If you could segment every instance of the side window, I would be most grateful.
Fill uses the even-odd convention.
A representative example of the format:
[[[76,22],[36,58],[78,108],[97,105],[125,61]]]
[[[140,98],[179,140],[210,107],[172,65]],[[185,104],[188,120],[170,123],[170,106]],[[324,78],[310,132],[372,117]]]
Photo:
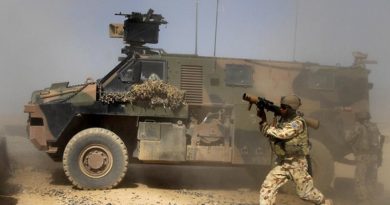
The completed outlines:
[[[127,65],[123,70],[119,72],[119,77],[122,82],[131,83],[148,80],[166,80],[166,66],[165,61],[140,60],[132,64]]]
[[[248,65],[238,64],[226,64],[225,71],[225,84],[229,86],[242,86],[249,87],[253,85],[253,71],[252,67]]]
[[[335,77],[334,72],[333,72],[330,70],[321,69],[316,71],[310,72],[308,80],[308,86],[310,89],[325,90],[334,90],[335,88]]]
[[[123,82],[131,83],[139,81],[137,79],[137,72],[138,74],[141,66],[141,62],[137,61],[139,62],[132,63],[125,66],[125,68],[120,71],[119,76],[120,80]]]
[[[166,80],[166,65],[165,61],[154,61],[150,60],[148,61],[142,61],[141,77],[141,81],[150,80]]]

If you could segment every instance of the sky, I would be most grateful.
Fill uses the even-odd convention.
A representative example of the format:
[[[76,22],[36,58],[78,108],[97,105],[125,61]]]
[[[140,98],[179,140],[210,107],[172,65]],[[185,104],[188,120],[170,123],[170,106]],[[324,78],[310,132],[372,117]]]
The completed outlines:
[[[102,77],[116,65],[120,50],[123,45],[121,39],[110,39],[108,35],[108,23],[123,22],[123,17],[113,15],[118,12],[130,13],[134,11],[145,12],[151,8],[166,18],[168,24],[161,27],[159,44],[151,46],[161,48],[170,53],[195,53],[195,10],[196,0],[85,0],[81,1],[71,0],[1,0],[0,5],[0,74],[1,87],[0,114],[22,113],[24,104],[28,102],[32,91],[50,86],[53,82],[70,81],[71,85],[84,82],[87,77],[97,79]],[[370,72],[370,81],[374,83],[374,88],[370,92],[373,120],[381,124],[387,122],[390,109],[390,96],[387,90],[390,86],[390,71],[387,67],[390,63],[390,28],[387,22],[390,18],[390,0],[289,0],[219,0],[216,51],[216,56],[225,57],[311,62],[329,65],[338,65],[349,66],[353,63],[352,51],[359,51],[368,53],[370,59],[379,61],[377,65],[369,65]],[[198,37],[198,54],[204,56],[212,56],[214,52],[215,21],[217,0],[199,0]]]

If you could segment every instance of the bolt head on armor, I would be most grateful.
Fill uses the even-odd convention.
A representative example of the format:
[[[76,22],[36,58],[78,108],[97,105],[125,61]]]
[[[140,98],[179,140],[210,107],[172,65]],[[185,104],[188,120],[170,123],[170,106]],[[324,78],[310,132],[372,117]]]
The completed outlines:
[[[285,96],[281,98],[281,104],[284,104],[290,106],[292,109],[296,110],[300,107],[301,103],[301,99],[298,96],[294,95],[287,95],[289,96]]]

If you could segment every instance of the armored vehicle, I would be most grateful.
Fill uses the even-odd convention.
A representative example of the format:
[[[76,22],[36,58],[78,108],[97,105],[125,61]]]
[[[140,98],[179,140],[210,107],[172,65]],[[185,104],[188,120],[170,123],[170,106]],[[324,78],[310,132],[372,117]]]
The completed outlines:
[[[347,67],[322,65],[310,63],[211,57],[177,54],[169,54],[160,49],[149,48],[145,44],[158,44],[159,25],[167,23],[163,17],[150,10],[146,13],[117,14],[125,17],[124,24],[110,24],[110,37],[122,38],[126,45],[121,51],[126,56],[120,59],[120,63],[104,76],[96,81],[89,79],[81,85],[71,85],[67,82],[55,83],[47,88],[33,92],[31,101],[25,105],[24,112],[28,114],[28,134],[31,141],[39,150],[44,150],[54,161],[62,161],[66,175],[73,184],[82,189],[105,189],[114,187],[123,179],[129,163],[157,163],[162,164],[240,166],[246,167],[251,170],[271,164],[271,152],[267,141],[258,130],[258,121],[255,110],[248,111],[248,103],[242,100],[243,93],[248,93],[264,97],[278,104],[281,96],[294,93],[301,97],[303,104],[301,108],[305,115],[319,119],[322,123],[318,130],[310,129],[310,134],[315,182],[322,189],[329,187],[333,179],[334,161],[346,162],[344,156],[350,152],[343,139],[344,133],[354,122],[354,110],[368,110],[369,90],[372,86],[368,81],[368,71],[365,67],[366,55],[357,52],[355,65]]]

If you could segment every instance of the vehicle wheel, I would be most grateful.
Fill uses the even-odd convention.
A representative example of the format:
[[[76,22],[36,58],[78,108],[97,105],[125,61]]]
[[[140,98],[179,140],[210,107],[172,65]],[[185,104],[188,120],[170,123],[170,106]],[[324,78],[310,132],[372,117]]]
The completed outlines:
[[[312,170],[313,168],[314,183],[315,187],[322,191],[322,192],[326,192],[330,190],[332,181],[333,181],[335,172],[334,161],[332,155],[325,145],[321,142],[317,140],[311,139],[312,147],[311,152]]]
[[[331,186],[334,176],[334,161],[332,156],[330,152],[323,143],[317,140],[311,139],[312,148],[310,153],[311,159],[312,167],[314,182],[314,186],[322,192],[326,192],[330,190]],[[285,193],[295,193],[295,183],[289,182],[281,188],[281,191]]]
[[[109,189],[121,182],[127,170],[128,160],[128,155],[126,147],[122,140],[114,133],[108,130],[100,128],[89,128],[78,133],[71,139],[64,150],[63,161],[63,165],[65,173],[71,182],[77,187],[81,189]]]

